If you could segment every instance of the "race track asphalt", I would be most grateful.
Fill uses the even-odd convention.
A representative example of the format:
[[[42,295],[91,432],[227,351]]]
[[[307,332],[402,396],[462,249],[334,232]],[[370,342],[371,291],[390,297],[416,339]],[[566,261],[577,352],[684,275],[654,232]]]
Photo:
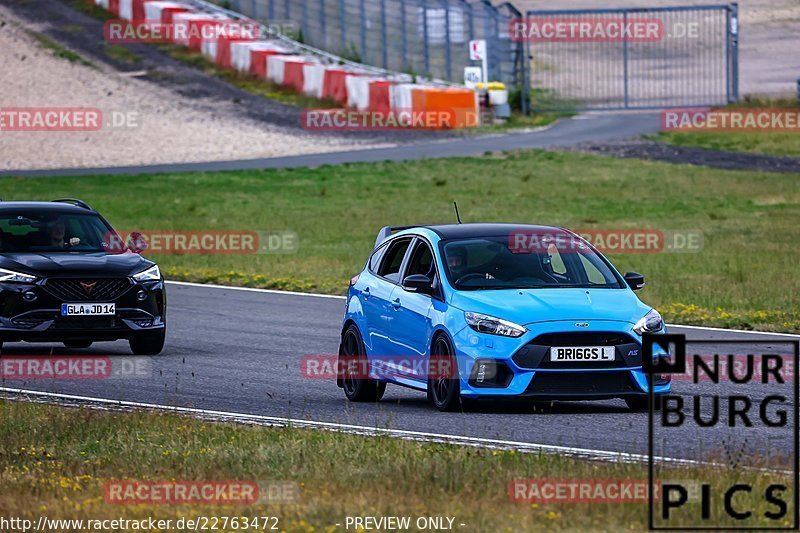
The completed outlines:
[[[164,353],[149,359],[152,370],[143,375],[119,380],[2,380],[3,387],[241,413],[286,417],[376,427],[643,454],[647,452],[648,414],[630,412],[621,400],[594,402],[562,402],[549,409],[534,411],[530,404],[485,404],[468,412],[440,413],[427,404],[425,394],[391,385],[379,404],[349,404],[333,380],[306,378],[300,370],[303,356],[336,354],[344,300],[286,293],[226,289],[185,284],[169,284],[169,335]],[[731,446],[731,435],[742,437],[737,446],[789,454],[793,443],[791,429],[758,427],[732,430],[724,427],[705,429],[687,423],[656,438],[665,445],[660,455],[684,458],[716,458]],[[685,333],[688,339],[709,341],[701,353],[730,353],[729,347],[718,344],[723,339],[742,339],[761,343],[745,348],[752,353],[786,352],[789,348],[775,343],[780,340],[796,341],[798,336],[764,335],[672,327],[671,333]],[[117,362],[131,357],[126,342],[96,344],[87,350],[68,350],[56,345],[6,344],[2,357],[49,353],[107,355]],[[685,396],[699,394],[707,397],[721,390],[709,384],[693,385],[690,381],[676,382],[675,390]],[[745,392],[755,401],[767,394],[760,385],[734,391],[728,385],[722,396]]]
[[[413,142],[392,147],[316,154],[246,160],[91,168],[43,169],[35,170],[0,170],[0,176],[48,177],[54,176],[129,175],[181,172],[207,172],[264,169],[312,167],[350,163],[416,160],[420,159],[477,156],[488,152],[518,149],[568,147],[587,142],[601,142],[631,138],[660,131],[659,115],[655,113],[623,113],[587,114],[561,120],[550,127],[533,131],[488,135],[466,135],[458,138],[436,141]]]

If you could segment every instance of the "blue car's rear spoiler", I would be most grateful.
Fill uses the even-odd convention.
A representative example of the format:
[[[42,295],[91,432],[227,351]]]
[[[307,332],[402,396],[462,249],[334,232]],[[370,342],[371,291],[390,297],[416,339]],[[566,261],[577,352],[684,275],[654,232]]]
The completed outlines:
[[[375,244],[375,248],[395,232],[416,227],[414,224],[410,226],[389,226],[383,227],[379,232]]]

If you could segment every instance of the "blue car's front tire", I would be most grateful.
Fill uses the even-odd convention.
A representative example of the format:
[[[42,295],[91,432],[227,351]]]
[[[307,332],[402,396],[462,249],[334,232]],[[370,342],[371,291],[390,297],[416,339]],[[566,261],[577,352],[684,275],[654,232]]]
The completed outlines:
[[[454,350],[448,338],[444,335],[439,335],[433,343],[429,363],[427,385],[427,393],[429,401],[440,411],[453,411],[461,405],[459,374]]]
[[[354,325],[350,325],[342,335],[339,357],[342,370],[342,384],[346,397],[352,402],[377,402],[383,397],[387,383],[367,378],[368,362],[365,347],[358,328]]]

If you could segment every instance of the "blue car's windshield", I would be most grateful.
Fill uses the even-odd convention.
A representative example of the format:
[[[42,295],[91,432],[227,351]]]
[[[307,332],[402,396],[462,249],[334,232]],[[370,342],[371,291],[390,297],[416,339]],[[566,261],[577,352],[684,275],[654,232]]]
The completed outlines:
[[[543,288],[623,288],[624,286],[604,260],[583,241],[562,233],[558,235],[527,235],[521,240],[516,235],[444,241],[442,248],[448,278],[456,290],[485,290]]]

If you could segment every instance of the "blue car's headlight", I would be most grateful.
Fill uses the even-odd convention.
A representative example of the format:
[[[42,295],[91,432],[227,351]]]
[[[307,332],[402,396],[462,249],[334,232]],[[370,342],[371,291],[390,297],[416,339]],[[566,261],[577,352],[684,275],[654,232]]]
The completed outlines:
[[[0,281],[5,282],[32,283],[36,281],[36,277],[34,276],[17,272],[0,268]]]
[[[161,279],[161,274],[158,265],[153,265],[153,266],[144,271],[134,275],[133,279],[138,282],[151,281],[156,281]]]
[[[482,314],[471,312],[465,312],[465,318],[470,327],[477,332],[492,334],[516,338],[521,336],[527,331],[525,327],[512,322]]]
[[[641,336],[645,333],[655,333],[661,331],[664,327],[664,323],[660,314],[654,309],[653,309],[648,313],[634,325],[633,330]]]

